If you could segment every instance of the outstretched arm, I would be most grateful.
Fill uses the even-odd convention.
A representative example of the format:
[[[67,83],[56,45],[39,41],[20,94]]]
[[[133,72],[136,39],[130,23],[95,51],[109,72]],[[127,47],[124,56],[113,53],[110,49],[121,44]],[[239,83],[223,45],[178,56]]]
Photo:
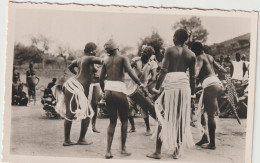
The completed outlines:
[[[137,76],[132,68],[131,69],[130,63],[128,59],[129,58],[124,57],[123,60],[124,58],[124,66],[125,70],[132,79],[139,85],[141,85],[141,83]]]
[[[168,71],[169,63],[169,57],[170,53],[168,49],[165,54],[165,56],[163,60],[162,67],[159,73],[159,75],[156,85],[155,89],[158,90],[159,90],[163,82]]]
[[[103,64],[103,59],[102,58],[93,56],[93,57],[90,58],[90,62],[96,64]]]
[[[106,69],[105,65],[103,65],[101,70],[100,77],[100,86],[103,93],[104,93],[104,82],[106,74]]]
[[[75,67],[78,67],[77,63],[77,59],[75,60],[71,61],[73,62],[68,66],[68,68],[72,73],[76,75],[77,73],[75,69]]]
[[[227,71],[220,65],[214,60],[213,62],[213,66],[217,68],[218,70],[222,72],[227,73]]]

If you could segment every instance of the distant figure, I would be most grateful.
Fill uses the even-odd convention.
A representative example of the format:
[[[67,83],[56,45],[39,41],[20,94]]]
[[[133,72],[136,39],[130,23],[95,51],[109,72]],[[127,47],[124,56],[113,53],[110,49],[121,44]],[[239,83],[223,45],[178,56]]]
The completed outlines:
[[[246,67],[245,62],[244,63],[241,59],[241,57],[240,53],[236,53],[235,58],[236,56],[236,60],[234,61],[232,61],[233,70],[232,79],[238,80],[241,81],[243,80],[243,71],[245,68]]]
[[[249,80],[249,63],[250,62],[246,61],[246,56],[243,54],[241,58],[241,60],[245,63],[243,67],[243,80],[246,81],[244,80]]]
[[[13,81],[15,78],[20,82],[21,82],[20,77],[20,73],[16,71],[16,69],[17,68],[13,67]]]
[[[21,82],[17,80],[19,79],[16,76],[13,80],[12,87],[12,105],[27,106],[28,102],[28,97],[27,97],[25,92],[23,90],[23,86]]]
[[[54,87],[56,83],[57,79],[55,77],[54,79],[53,77],[52,82],[49,83],[47,87],[48,89],[52,89],[52,87]]]
[[[36,101],[36,86],[39,82],[40,80],[36,75],[36,73],[33,68],[33,63],[30,63],[29,65],[29,69],[30,70],[26,71],[26,81],[28,89],[29,102],[29,104],[32,98],[34,101],[34,105]],[[37,79],[37,83],[36,81]]]

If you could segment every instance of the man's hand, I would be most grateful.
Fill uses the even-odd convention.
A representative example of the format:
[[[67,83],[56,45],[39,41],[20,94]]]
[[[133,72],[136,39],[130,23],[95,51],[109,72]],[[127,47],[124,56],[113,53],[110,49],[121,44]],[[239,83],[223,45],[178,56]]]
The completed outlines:
[[[191,99],[195,99],[196,97],[196,95],[194,93],[192,96],[191,94]]]
[[[158,90],[155,88],[153,88],[152,91],[157,94],[160,94],[160,90]]]

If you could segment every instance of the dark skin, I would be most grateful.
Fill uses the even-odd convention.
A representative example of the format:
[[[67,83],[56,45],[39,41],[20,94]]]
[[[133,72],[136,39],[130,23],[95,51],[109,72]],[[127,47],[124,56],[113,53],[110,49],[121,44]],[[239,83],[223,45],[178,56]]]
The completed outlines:
[[[159,77],[156,84],[156,93],[160,93],[157,90],[159,90],[164,80],[167,73],[174,72],[186,72],[189,67],[190,81],[191,93],[194,94],[195,90],[195,69],[196,57],[194,53],[192,52],[186,47],[182,45],[174,44],[177,46],[173,46],[167,49],[165,53],[162,68],[159,74]],[[152,158],[156,159],[160,159],[161,157],[161,151],[162,143],[160,137],[159,139],[159,134],[162,128],[160,125],[158,128],[158,132],[156,144],[156,149],[154,153],[148,155],[146,156]],[[177,155],[178,155],[178,153],[177,149],[176,149],[173,154],[174,159]],[[175,43],[175,39],[178,39],[176,37],[174,40]]]
[[[218,103],[217,99],[218,97],[223,91],[221,87],[217,85],[213,85],[204,89],[204,94],[203,98],[204,110],[208,117],[208,128],[210,140],[210,144],[207,144],[209,141],[205,131],[201,139],[196,145],[198,145],[204,148],[209,149],[215,149],[215,132],[216,126],[215,117],[214,115],[216,110],[218,110]],[[224,73],[227,73],[227,71],[215,61],[213,57],[207,54],[203,53],[203,50],[200,55],[197,56],[196,69],[196,73],[199,78],[200,82],[202,82],[207,78],[212,76],[216,76],[213,70],[214,67]],[[203,114],[202,117],[202,124],[205,129],[206,127],[206,121],[205,114]]]
[[[102,62],[101,58],[96,57],[89,54],[86,54],[86,55],[79,59],[73,61],[68,67],[71,72],[76,75],[75,77],[81,84],[84,88],[84,92],[86,96],[87,97],[88,97],[89,87],[93,79],[95,70],[94,65],[95,64],[102,64]],[[89,117],[81,121],[81,127],[80,136],[77,144],[84,145],[92,144],[92,142],[86,142],[85,137],[90,121]],[[66,146],[76,144],[70,141],[70,133],[72,122],[65,119],[64,125],[65,133],[65,140],[63,145]],[[65,102],[66,110],[69,110],[70,104],[70,100],[72,96],[70,92],[65,89],[64,91],[65,97]],[[72,109],[75,110],[77,106],[75,100],[73,100],[72,103]],[[71,114],[70,117],[66,117],[69,119],[73,119],[75,114]],[[74,69],[77,68],[78,72]]]
[[[34,85],[34,87],[38,84],[40,80],[35,74],[35,72],[33,68],[33,65],[30,65],[29,67],[29,71],[26,72],[26,82],[29,90],[29,85]],[[30,98],[33,98],[34,100],[34,105],[36,102],[35,89],[34,91],[34,95],[30,96],[32,95],[29,95],[29,101],[30,103]],[[34,78],[35,79],[37,79],[37,83],[33,83]]]
[[[100,76],[100,85],[103,92],[104,92],[104,82],[105,78],[110,81],[119,81],[124,82],[125,73],[129,73],[128,74],[138,85],[142,85],[141,84],[133,69],[131,68],[130,63],[127,57],[118,54],[118,50],[114,49],[116,50],[108,51],[109,55],[108,59],[106,59],[102,68]],[[108,127],[107,148],[105,157],[108,158],[112,158],[111,147],[115,130],[115,129],[117,122],[117,116],[116,119],[110,120],[110,123]],[[130,154],[126,151],[126,146],[125,146],[127,135],[127,128],[128,124],[127,119],[123,121],[122,121],[121,117],[119,117],[121,121],[122,124],[121,129],[121,154],[126,154],[126,155]]]
[[[150,54],[150,56],[145,62],[137,61],[136,64],[135,71],[138,75],[138,76],[143,84],[146,80],[147,82],[148,75],[151,74],[151,78],[150,78],[148,83],[156,80],[156,69],[148,70],[147,72],[143,72],[143,67],[148,61],[151,56]],[[144,119],[146,126],[146,128],[147,130],[145,135],[147,136],[151,135],[150,127],[149,122],[149,115],[146,119],[145,117]],[[129,117],[129,118],[130,123],[131,121],[132,127],[129,132],[135,132],[135,125],[133,117]],[[141,55],[143,56],[148,54],[142,53]]]

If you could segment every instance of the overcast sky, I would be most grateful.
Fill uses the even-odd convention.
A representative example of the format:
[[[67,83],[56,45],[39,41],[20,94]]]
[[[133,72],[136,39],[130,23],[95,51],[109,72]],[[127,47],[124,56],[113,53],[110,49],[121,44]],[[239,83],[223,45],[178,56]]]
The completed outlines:
[[[91,41],[97,43],[101,49],[105,42],[112,37],[122,46],[129,46],[136,48],[141,38],[151,35],[152,31],[155,30],[159,33],[164,40],[166,45],[171,45],[174,31],[172,29],[172,25],[173,25],[182,18],[188,18],[192,16],[170,15],[133,14],[117,13],[102,13],[66,11],[20,9],[18,9],[16,13],[15,36],[15,40],[26,45],[30,45],[30,37],[34,35],[42,34],[53,40],[51,51],[55,51],[56,45],[68,45],[73,49],[83,49],[86,43]],[[250,31],[250,19],[244,18],[214,17],[202,17],[200,16],[203,26],[207,29],[209,34],[206,44],[210,45],[214,43],[218,43],[237,36],[251,32]]]

